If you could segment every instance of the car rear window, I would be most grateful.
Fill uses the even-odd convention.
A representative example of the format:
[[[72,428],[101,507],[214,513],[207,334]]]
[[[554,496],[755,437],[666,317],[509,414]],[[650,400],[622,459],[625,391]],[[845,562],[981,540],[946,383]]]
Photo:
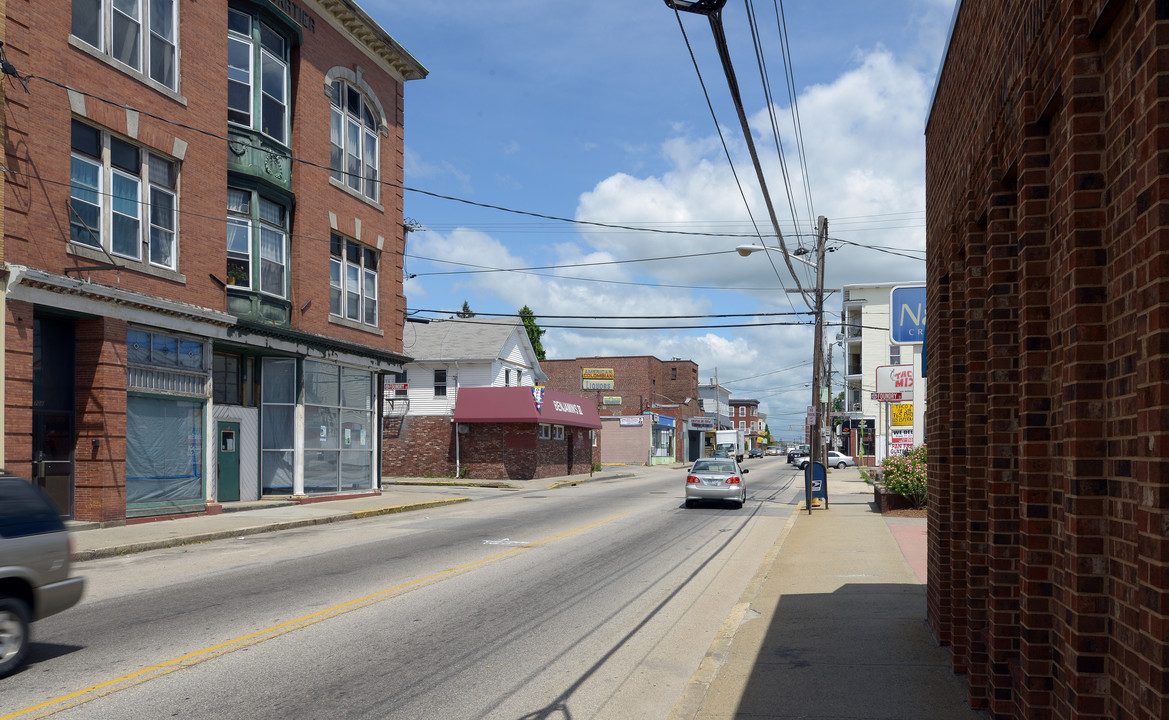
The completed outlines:
[[[61,531],[65,529],[59,512],[45,494],[37,487],[21,478],[11,477],[0,477],[0,537],[10,538]]]
[[[705,460],[700,460],[695,462],[692,470],[696,472],[734,472],[734,463],[729,461]]]

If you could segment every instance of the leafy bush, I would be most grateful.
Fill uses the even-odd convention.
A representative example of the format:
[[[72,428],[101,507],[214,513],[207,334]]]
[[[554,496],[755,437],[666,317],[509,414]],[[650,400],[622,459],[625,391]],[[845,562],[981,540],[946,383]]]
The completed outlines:
[[[906,498],[916,507],[923,507],[927,501],[927,454],[926,447],[924,444],[914,448],[906,455],[886,457],[881,463],[884,484],[887,489]]]

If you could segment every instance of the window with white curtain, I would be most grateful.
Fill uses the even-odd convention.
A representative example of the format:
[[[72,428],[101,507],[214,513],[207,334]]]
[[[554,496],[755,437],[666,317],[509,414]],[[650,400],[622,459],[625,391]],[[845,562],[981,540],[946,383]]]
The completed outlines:
[[[111,254],[171,270],[177,270],[177,207],[178,163],[86,123],[73,121],[71,127],[71,189],[69,206],[70,242],[103,249]]]
[[[331,176],[352,190],[377,203],[379,196],[379,140],[378,131],[381,121],[376,109],[366,98],[362,91],[348,82],[339,79],[332,82],[331,89]]]
[[[288,214],[286,205],[267,198],[254,191],[228,187],[227,204],[226,246],[227,253],[226,266],[228,284],[239,288],[250,289],[254,288],[264,293],[283,298],[287,298],[289,284],[287,259],[289,252]]]
[[[374,327],[378,327],[378,267],[379,255],[378,250],[344,238],[334,233],[331,237],[330,278],[330,314]]]
[[[174,0],[72,0],[72,36],[116,60],[118,64],[171,90],[178,90],[178,3]]]

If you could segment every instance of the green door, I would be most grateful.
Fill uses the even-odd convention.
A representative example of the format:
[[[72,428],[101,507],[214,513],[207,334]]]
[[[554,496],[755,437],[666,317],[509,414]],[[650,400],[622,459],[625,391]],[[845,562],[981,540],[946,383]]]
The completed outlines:
[[[240,500],[239,468],[239,454],[240,422],[219,421],[217,425],[218,444],[217,463],[218,492],[217,497],[218,502],[232,502]]]

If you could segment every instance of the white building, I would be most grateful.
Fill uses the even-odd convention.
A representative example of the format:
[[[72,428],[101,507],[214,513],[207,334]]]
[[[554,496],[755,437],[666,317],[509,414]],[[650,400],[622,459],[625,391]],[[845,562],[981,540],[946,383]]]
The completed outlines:
[[[847,285],[843,287],[842,311],[844,366],[846,427],[850,430],[839,443],[863,465],[877,464],[896,447],[906,450],[925,441],[924,425],[926,392],[925,378],[921,374],[922,345],[894,344],[891,333],[891,291],[897,287],[924,285],[921,281]],[[910,366],[912,386],[898,389],[906,396],[911,389],[913,399],[900,402],[882,402],[872,398],[878,391],[878,369],[892,366]],[[918,318],[924,327],[924,309]],[[884,376],[888,377],[891,371],[885,369]],[[912,425],[907,424],[911,411]]]

